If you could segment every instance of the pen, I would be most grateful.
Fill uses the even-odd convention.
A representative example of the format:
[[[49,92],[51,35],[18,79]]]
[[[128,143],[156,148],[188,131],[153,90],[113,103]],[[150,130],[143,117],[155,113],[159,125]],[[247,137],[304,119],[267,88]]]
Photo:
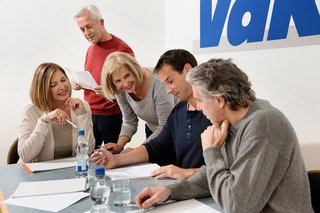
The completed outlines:
[[[104,149],[105,147],[104,141],[103,140],[100,146],[100,149]]]
[[[71,120],[66,119],[67,122],[75,128],[77,129],[78,128],[75,124],[70,121]]]
[[[104,149],[105,148],[104,143],[104,141],[102,141],[101,146],[100,144],[99,149]],[[102,152],[97,153],[100,155],[104,153]]]
[[[142,212],[147,212],[151,211],[156,207],[152,206],[148,208],[145,208],[139,209],[135,203],[129,203],[129,205],[127,206],[131,207],[135,207],[138,209],[130,210],[130,212],[134,213],[138,212],[137,213],[139,212],[144,213]]]

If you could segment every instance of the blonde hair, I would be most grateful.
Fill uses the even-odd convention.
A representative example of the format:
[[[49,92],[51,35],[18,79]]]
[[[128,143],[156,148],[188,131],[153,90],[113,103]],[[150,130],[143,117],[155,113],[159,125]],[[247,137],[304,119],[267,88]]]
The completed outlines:
[[[63,68],[58,65],[54,63],[41,63],[37,68],[34,74],[30,89],[30,93],[29,93],[32,103],[39,108],[45,111],[51,111],[53,110],[52,105],[51,89],[50,85],[52,76],[55,71],[60,70],[66,77],[69,83],[69,91],[68,91],[71,97],[71,85],[69,80]]]
[[[115,96],[119,94],[120,92],[116,87],[113,82],[112,78],[112,74],[118,71],[120,68],[125,67],[136,77],[137,81],[138,84],[142,83],[143,79],[143,75],[142,68],[134,57],[127,53],[121,52],[113,52],[107,57],[103,65],[101,78],[101,82],[103,93],[105,97],[106,98],[111,101],[115,99]]]

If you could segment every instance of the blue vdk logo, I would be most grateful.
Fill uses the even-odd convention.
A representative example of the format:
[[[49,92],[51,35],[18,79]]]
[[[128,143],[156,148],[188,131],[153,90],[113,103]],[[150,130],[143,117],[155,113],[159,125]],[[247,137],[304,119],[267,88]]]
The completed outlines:
[[[320,15],[315,0],[274,0],[274,2],[267,37],[267,41],[286,39],[291,17],[294,22],[298,36],[302,37],[320,35]],[[230,10],[229,17],[227,21],[227,38],[230,44],[234,46],[237,46],[245,42],[250,43],[263,41],[270,3],[270,0],[235,0],[235,2]],[[201,0],[200,5],[200,48],[211,47],[217,47],[219,44],[230,6],[231,0],[217,0],[217,4],[213,15],[212,12],[212,0]],[[251,17],[249,23],[243,27],[242,20],[246,13],[250,13]]]

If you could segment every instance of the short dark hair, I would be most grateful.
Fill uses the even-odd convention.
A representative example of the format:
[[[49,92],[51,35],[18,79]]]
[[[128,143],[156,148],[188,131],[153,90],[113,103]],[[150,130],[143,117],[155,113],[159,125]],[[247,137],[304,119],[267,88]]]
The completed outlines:
[[[155,74],[156,73],[165,65],[171,65],[174,70],[181,74],[183,71],[184,66],[185,64],[189,64],[193,67],[197,66],[197,61],[195,57],[189,52],[187,50],[181,49],[174,49],[166,51],[164,54],[162,54],[157,63],[154,69]]]

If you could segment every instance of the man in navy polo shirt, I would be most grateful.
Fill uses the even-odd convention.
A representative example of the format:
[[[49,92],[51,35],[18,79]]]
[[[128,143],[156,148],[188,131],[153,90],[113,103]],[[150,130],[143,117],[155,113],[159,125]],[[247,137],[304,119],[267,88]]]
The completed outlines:
[[[180,49],[174,49],[166,52],[161,56],[155,68],[155,72],[157,73],[160,80],[166,86],[167,92],[177,97],[180,101],[171,112],[164,127],[162,132],[155,138],[149,142],[129,152],[118,155],[113,155],[108,151],[104,149],[98,151],[103,153],[103,155],[94,152],[91,156],[95,163],[103,165],[108,169],[137,163],[148,162],[157,163],[163,167],[153,171],[152,176],[159,178],[169,177],[176,179],[186,179],[196,173],[204,163],[202,152],[201,140],[200,135],[211,123],[202,113],[196,109],[196,101],[193,95],[191,86],[186,80],[186,75],[193,67],[197,66],[197,62],[194,56],[188,51]]]

